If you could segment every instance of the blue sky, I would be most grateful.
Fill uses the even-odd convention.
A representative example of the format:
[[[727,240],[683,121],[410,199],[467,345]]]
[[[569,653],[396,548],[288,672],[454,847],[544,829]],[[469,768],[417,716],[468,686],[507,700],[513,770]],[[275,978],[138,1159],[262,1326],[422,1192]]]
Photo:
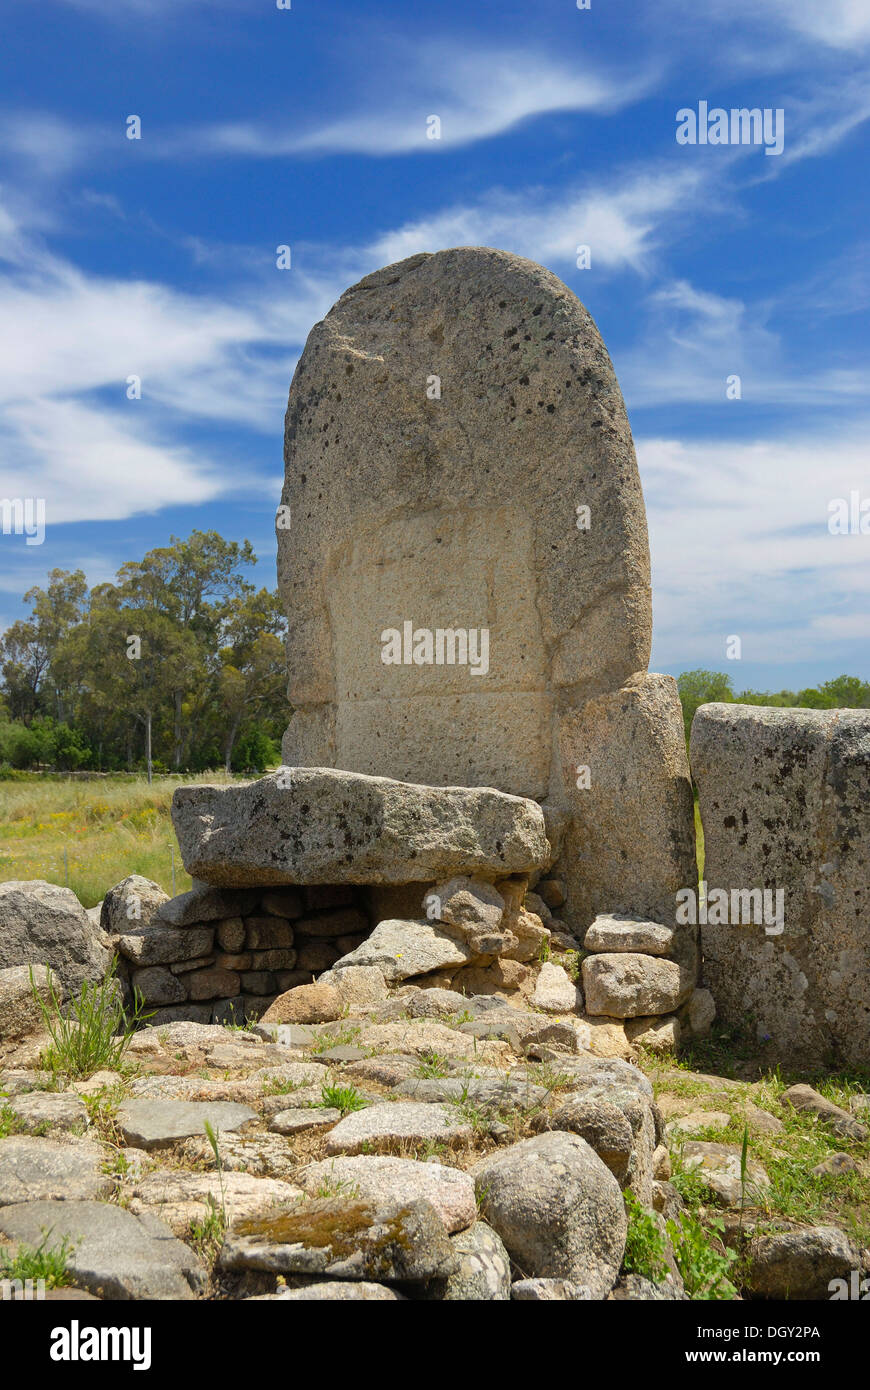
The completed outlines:
[[[699,665],[729,671],[738,689],[795,687],[847,672],[870,679],[870,535],[830,535],[828,503],[853,491],[870,498],[867,313],[870,301],[867,171],[870,5],[854,0],[592,0],[588,11],[567,0],[407,3],[239,0],[5,0],[0,124],[0,497],[45,497],[48,523],[44,545],[0,535],[0,625],[21,614],[21,594],[55,565],[84,568],[92,584],[112,577],[119,564],[198,526],[255,543],[260,582],[274,583],[274,515],[282,473],[282,422],[290,376],[308,331],[347,285],[374,268],[415,252],[465,244],[496,245],[543,262],[565,280],[595,316],[620,378],[635,438],[650,523],[655,624],[652,669],[674,672]],[[784,150],[770,156],[758,145],[678,145],[676,111],[700,103],[784,111]],[[726,660],[726,637],[741,637],[742,660]],[[276,268],[276,247],[292,246],[292,269]],[[127,376],[141,377],[142,400],[127,400]],[[742,399],[726,399],[726,379],[740,375]],[[128,116],[141,117],[142,139],[126,139]],[[426,139],[428,116],[441,117],[441,140]],[[577,269],[576,247],[590,246],[591,267]]]

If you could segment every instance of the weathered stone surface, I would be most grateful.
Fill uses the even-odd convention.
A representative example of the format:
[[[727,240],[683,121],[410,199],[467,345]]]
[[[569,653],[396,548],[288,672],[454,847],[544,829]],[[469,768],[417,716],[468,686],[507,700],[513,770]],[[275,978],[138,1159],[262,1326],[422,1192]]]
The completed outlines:
[[[279,996],[264,1013],[261,1020],[261,1024],[310,1024],[333,1021],[341,1017],[344,1009],[344,1000],[338,989],[328,984],[318,983],[298,986]]]
[[[256,1296],[248,1301],[404,1301],[403,1295],[385,1285],[366,1281],[348,1281],[335,1279],[307,1284],[300,1287],[284,1287],[274,1294]]]
[[[727,1206],[739,1206],[744,1199],[750,1204],[756,1201],[770,1185],[769,1177],[761,1164],[750,1156],[747,1161],[745,1192],[741,1179],[741,1147],[736,1145],[690,1140],[681,1146],[682,1164],[689,1169],[698,1169],[705,1182]]]
[[[172,805],[173,822],[187,871],[214,884],[228,886],[328,883],[403,883],[436,879],[455,872],[511,873],[545,867],[551,853],[539,804],[486,787],[430,787],[322,767],[286,767],[253,783],[215,786],[200,784],[176,788]]]
[[[547,1129],[567,1131],[578,1135],[590,1145],[623,1187],[627,1184],[630,1175],[634,1137],[631,1124],[622,1111],[611,1102],[600,1099],[586,1099],[581,1096],[574,1097],[559,1107],[545,1121]]]
[[[520,1142],[479,1161],[472,1170],[486,1220],[502,1238],[512,1258],[529,1277],[572,1279],[590,1286],[594,1298],[604,1298],[617,1277],[624,1249],[627,1225],[622,1195],[617,1180],[587,1143],[575,1134],[554,1131]]]
[[[592,1301],[595,1296],[588,1285],[576,1281],[559,1278],[533,1278],[514,1281],[511,1290],[511,1299],[518,1301]]]
[[[271,1132],[290,1136],[311,1130],[326,1128],[335,1124],[341,1119],[341,1111],[337,1109],[314,1107],[292,1107],[283,1109],[274,1115],[270,1121],[269,1128]]]
[[[861,1268],[860,1254],[842,1231],[833,1226],[819,1226],[807,1229],[780,1232],[754,1239],[751,1243],[747,1287],[752,1296],[765,1299],[812,1300],[830,1299],[838,1291],[830,1286],[833,1280],[845,1280],[846,1288],[840,1296],[850,1298],[850,1275]]]
[[[279,581],[289,624],[290,699],[295,711],[283,750],[287,762],[330,764],[442,784],[492,785],[533,796],[543,796],[563,775],[550,761],[560,695],[579,697],[613,687],[647,663],[650,636],[649,565],[644,511],[631,437],[614,372],[591,317],[566,287],[542,267],[499,250],[466,247],[408,259],[379,271],[348,290],[310,336],[294,377],[287,414],[285,503],[292,509],[292,529],[279,531]],[[489,674],[475,679],[463,664],[384,665],[380,634],[407,619],[425,628],[490,629]],[[581,502],[591,507],[592,527],[579,534],[574,509]],[[429,400],[425,384],[433,372],[443,377],[443,396]]]
[[[468,1100],[470,1104],[484,1111],[501,1112],[532,1110],[541,1106],[548,1097],[545,1088],[524,1079],[515,1079],[506,1073],[495,1076],[478,1079],[459,1076],[440,1078],[411,1078],[401,1081],[395,1090],[395,1094],[430,1103]]]
[[[249,892],[222,891],[208,883],[201,882],[189,891],[170,899],[158,908],[153,919],[174,926],[180,927],[248,916],[256,902],[256,894]]]
[[[336,1198],[304,1202],[278,1214],[253,1221],[238,1222],[228,1231],[219,1261],[225,1270],[256,1269],[288,1274],[321,1274],[363,1280],[405,1280],[417,1282],[450,1275],[458,1265],[442,1220],[427,1201],[419,1199],[409,1202],[382,1202]]]
[[[415,1102],[407,1101],[376,1104],[347,1115],[326,1137],[326,1154],[356,1154],[365,1146],[376,1147],[393,1141],[424,1142],[430,1140],[449,1144],[470,1138],[472,1131],[469,1123],[462,1120],[456,1107],[446,1104]]]
[[[301,917],[304,911],[302,896],[299,890],[295,888],[273,889],[261,895],[260,903],[263,909],[268,913],[291,920]]]
[[[47,1004],[50,999],[52,982],[57,995],[62,999],[64,995],[63,984],[45,966],[34,964],[15,966],[0,970],[0,1043],[7,1044],[44,1031],[43,1015],[33,991]]]
[[[238,1130],[257,1118],[256,1112],[247,1106],[230,1102],[188,1102],[172,1100],[135,1099],[123,1102],[116,1113],[115,1121],[126,1142],[146,1151],[167,1146],[189,1136],[204,1134],[207,1120],[215,1131]]]
[[[537,885],[537,892],[548,908],[555,911],[562,907],[566,900],[566,885],[563,879],[547,878],[539,881]]]
[[[508,959],[525,962],[539,959],[542,949],[549,941],[550,933],[538,916],[524,908],[515,911],[507,910],[503,925],[510,940],[499,950],[499,954]]]
[[[14,1114],[19,1125],[28,1133],[45,1133],[55,1130],[62,1130],[82,1132],[89,1126],[89,1117],[86,1105],[77,1095],[55,1092],[35,1091],[28,1094],[10,1097],[5,1103]]]
[[[503,1039],[514,1051],[519,1052],[536,1045],[546,1045],[576,1053],[586,1044],[587,1033],[581,1020],[567,1017],[557,1018],[506,1006],[461,1024],[459,1032],[468,1036],[492,1042]]]
[[[333,911],[327,911],[315,916],[305,916],[294,924],[300,935],[330,939],[336,939],[350,935],[367,933],[371,925],[368,918],[361,912],[354,908],[343,907]]]
[[[357,966],[377,966],[389,983],[396,983],[408,978],[426,974],[445,967],[460,967],[473,958],[473,952],[463,941],[427,920],[387,920],[379,923],[361,946],[334,964],[335,973]]]
[[[295,941],[294,924],[288,920],[273,916],[249,916],[245,921],[245,945],[248,950],[257,951],[262,950],[285,949],[292,947]]]
[[[643,1205],[651,1205],[655,1149],[660,1136],[658,1114],[652,1102],[652,1088],[647,1078],[637,1069],[616,1058],[602,1059],[587,1057],[565,1060],[576,1064],[571,1091],[555,1115],[564,1114],[568,1125],[573,1128],[574,1107],[597,1105],[601,1103],[617,1108],[629,1123],[632,1133],[631,1155],[627,1178],[628,1184]]]
[[[132,974],[131,983],[134,989],[140,994],[145,1005],[169,1005],[185,1001],[188,996],[185,984],[165,966],[155,965],[136,970]]]
[[[681,1031],[691,1038],[699,1039],[708,1036],[716,1016],[716,1006],[711,990],[697,987],[679,1012]]]
[[[355,1011],[373,1006],[386,999],[388,993],[384,974],[378,967],[374,966],[357,966],[324,972],[317,981],[320,986],[328,985],[337,990],[342,1000],[343,1010]]]
[[[729,1112],[713,1110],[694,1110],[669,1122],[666,1127],[666,1135],[669,1141],[678,1143],[680,1138],[696,1135],[708,1129],[723,1129],[729,1124],[731,1116]]]
[[[217,943],[223,951],[229,952],[233,951],[237,952],[241,951],[245,945],[246,933],[245,921],[240,917],[232,917],[214,922],[214,927]]]
[[[589,1014],[624,1018],[671,1013],[691,994],[695,984],[695,970],[680,965],[675,961],[634,953],[608,953],[592,955],[585,958],[581,967],[586,1009]]]
[[[210,955],[214,940],[214,931],[208,927],[173,928],[156,923],[131,931],[128,927],[120,937],[119,946],[121,954],[141,967],[171,963],[187,962]]]
[[[808,1085],[798,1084],[787,1088],[780,1097],[780,1103],[786,1107],[808,1112],[818,1117],[819,1121],[841,1136],[863,1142],[870,1136],[868,1128],[843,1109],[821,1095]]]
[[[608,914],[599,914],[586,932],[583,943],[586,950],[593,952],[630,952],[658,956],[668,955],[673,947],[675,936],[674,928],[638,918]]]
[[[0,1206],[34,1201],[38,1199],[78,1200],[93,1199],[108,1195],[112,1189],[112,1179],[102,1172],[105,1155],[100,1145],[87,1140],[68,1140],[19,1136],[11,1136],[0,1141]]]
[[[582,1007],[582,995],[576,986],[562,967],[552,962],[545,962],[540,969],[530,1001],[534,1007],[552,1013],[574,1012]]]
[[[870,755],[870,710],[818,710],[713,704],[698,709],[692,730],[692,763],[704,829],[708,904],[715,890],[736,891],[766,890],[784,892],[782,921],[756,925],[701,925],[706,976],[723,1021],[737,1024],[750,1014],[772,1057],[789,1062],[819,1063],[837,1054],[846,1065],[865,1066],[870,1052],[870,806],[867,795],[867,768]]]
[[[78,994],[84,981],[97,982],[104,977],[108,962],[106,953],[100,943],[100,936],[75,894],[69,889],[40,880],[14,881],[0,883],[0,970],[28,964],[47,966],[58,976],[66,994]]]
[[[569,896],[563,915],[572,928],[582,933],[600,913],[642,917],[671,927],[675,922],[676,892],[697,883],[694,838],[693,802],[681,708],[674,678],[642,672],[631,676],[620,689],[592,698],[580,709],[565,713],[561,731],[562,759],[566,769],[589,768],[589,786],[578,790],[573,777],[566,781],[569,819],[565,834],[564,870]],[[696,929],[684,927],[678,928],[675,954],[694,968]]]
[[[681,1031],[679,1018],[674,1014],[661,1016],[641,1017],[626,1020],[625,1027],[626,1035],[630,1043],[656,1053],[675,1052],[679,1047]]]
[[[486,1222],[477,1222],[451,1239],[451,1245],[459,1260],[459,1268],[447,1280],[441,1295],[444,1301],[508,1301],[511,1295],[511,1281],[510,1258],[502,1240]]]
[[[505,944],[505,934],[501,926],[505,905],[504,899],[494,886],[485,880],[466,876],[456,876],[435,886],[424,898],[423,905],[428,920],[442,922],[460,930],[463,938],[475,954],[498,953]]]
[[[519,992],[526,996],[532,992],[534,985],[534,973],[528,964],[499,957],[489,966],[467,966],[452,976],[451,989],[465,995],[499,995],[506,998]],[[425,993],[433,992],[428,988]]]
[[[254,1218],[266,1214],[275,1207],[303,1198],[302,1190],[285,1182],[241,1172],[206,1173],[161,1169],[138,1178],[129,1196],[129,1210],[135,1215],[151,1213],[163,1220],[178,1237],[187,1237],[191,1223],[202,1221],[212,1209],[225,1210],[229,1221]]]
[[[313,974],[319,974],[329,970],[343,954],[334,942],[323,939],[309,939],[297,938],[297,950],[295,968]]]
[[[424,1162],[398,1157],[364,1155],[332,1158],[311,1164],[302,1170],[299,1180],[305,1190],[316,1195],[324,1186],[336,1185],[341,1193],[377,1203],[392,1202],[400,1204],[424,1198],[440,1216],[448,1233],[462,1231],[476,1220],[475,1184],[469,1175],[457,1169],[433,1162]]]
[[[100,923],[102,930],[111,935],[121,935],[142,930],[149,925],[158,909],[169,901],[169,895],[155,882],[137,873],[126,877],[106,893],[100,908]],[[143,965],[153,962],[144,960]]]
[[[67,1261],[76,1283],[101,1298],[123,1300],[190,1300],[208,1284],[206,1270],[192,1250],[174,1237],[169,1227],[153,1215],[136,1216],[116,1206],[93,1201],[29,1201],[0,1209],[0,1231],[14,1239],[37,1247],[45,1237],[48,1250],[56,1247],[66,1238],[73,1245]]]
[[[191,1000],[217,999],[235,999],[240,992],[240,978],[238,972],[224,969],[215,966],[195,971],[185,977],[186,987]]]

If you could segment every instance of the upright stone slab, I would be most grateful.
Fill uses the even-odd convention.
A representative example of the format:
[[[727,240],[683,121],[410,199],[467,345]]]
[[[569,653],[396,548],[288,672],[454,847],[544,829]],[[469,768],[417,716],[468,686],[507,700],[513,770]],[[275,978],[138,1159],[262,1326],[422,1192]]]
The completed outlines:
[[[673,681],[647,676],[652,612],[645,513],[629,424],[612,365],[591,316],[566,286],[541,266],[501,251],[474,247],[415,256],[370,275],[348,290],[310,335],[291,385],[285,432],[286,479],[278,518],[279,582],[288,621],[289,697],[293,712],[282,750],[287,765],[328,766],[434,785],[492,786],[573,812],[566,854],[595,869],[595,878],[562,914],[583,928],[599,910],[658,911],[672,922],[674,889],[693,879],[691,806],[680,709]],[[588,765],[595,801],[577,782]],[[650,794],[650,810],[635,811],[638,791]],[[632,857],[640,833],[643,861]]]
[[[782,925],[702,924],[705,975],[721,1018],[734,1024],[751,1018],[760,1038],[768,1039],[772,1058],[809,1063],[838,1059],[855,1067],[870,1063],[870,711],[793,709],[714,704],[699,707],[692,726],[691,763],[698,787],[705,840],[705,876],[708,900],[716,888],[727,890],[730,909],[732,890],[783,890]]]
[[[611,363],[590,314],[554,275],[529,261],[487,248],[462,248],[408,259],[372,274],[350,289],[312,331],[293,378],[286,420],[286,480],[282,502],[291,509],[289,530],[279,525],[279,581],[289,621],[289,696],[294,712],[284,745],[284,763],[336,767],[439,785],[491,785],[518,794],[543,797],[561,780],[551,754],[559,711],[588,696],[612,689],[648,662],[651,622],[645,514],[630,431]],[[414,632],[489,629],[489,670],[473,675],[470,664],[384,664],[382,634],[408,622]],[[590,507],[590,530],[577,530],[577,506]]]

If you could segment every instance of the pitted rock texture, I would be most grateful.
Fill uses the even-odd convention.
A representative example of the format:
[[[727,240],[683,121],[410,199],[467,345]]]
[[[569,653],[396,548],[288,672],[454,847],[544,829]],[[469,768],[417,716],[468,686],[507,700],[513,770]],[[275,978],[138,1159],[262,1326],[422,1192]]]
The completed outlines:
[[[725,890],[730,922],[701,924],[706,979],[723,1022],[737,1024],[750,1015],[771,1059],[809,1064],[837,1057],[845,1064],[865,1066],[870,1050],[870,805],[867,788],[870,759],[870,710],[818,710],[712,704],[699,707],[693,723],[691,743],[692,769],[698,786],[705,841],[708,916],[717,890]],[[735,923],[734,916],[747,917],[753,901],[732,895],[769,891],[770,922]],[[775,892],[783,891],[781,922],[777,922]]]
[[[108,954],[101,944],[99,928],[94,926],[75,894],[70,889],[40,880],[7,881],[0,885],[0,970],[29,964],[46,966],[56,974],[66,994],[77,994],[86,981],[92,983],[102,980],[109,962]]]
[[[409,259],[378,271],[348,290],[310,335],[291,386],[285,429],[286,480],[282,501],[290,510],[289,527],[279,525],[279,583],[289,621],[288,660],[293,718],[285,740],[284,760],[445,784],[493,785],[524,795],[543,796],[562,775],[552,764],[553,731],[563,705],[616,686],[647,664],[651,629],[648,546],[644,510],[631,435],[615,374],[597,329],[585,308],[551,272],[527,260],[490,248],[465,247]],[[490,630],[488,674],[474,677],[468,664],[383,664],[382,633],[406,622],[418,630]],[[590,529],[577,530],[578,506],[590,507]],[[440,378],[440,399],[426,393],[432,375]]]
[[[552,857],[541,808],[535,802],[488,788],[424,786],[319,767],[286,767],[253,783],[224,786],[201,785],[178,787],[173,795],[172,816],[186,870],[200,879],[225,888],[284,884],[400,884],[429,881],[457,872],[505,875],[543,869]]]

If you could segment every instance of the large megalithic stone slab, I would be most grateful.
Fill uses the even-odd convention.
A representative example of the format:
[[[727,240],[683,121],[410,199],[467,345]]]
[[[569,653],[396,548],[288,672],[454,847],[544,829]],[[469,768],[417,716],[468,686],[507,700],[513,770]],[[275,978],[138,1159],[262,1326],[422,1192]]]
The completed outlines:
[[[701,924],[705,978],[714,995],[720,1017],[732,1024],[752,1023],[772,1060],[801,1064],[836,1063],[866,1067],[870,1061],[870,710],[816,710],[712,704],[699,707],[692,724],[691,765],[698,786],[706,854],[704,875],[709,903],[718,888],[727,892],[730,922]],[[745,923],[754,903],[731,895],[767,889],[770,922]],[[781,922],[777,922],[775,893],[782,891]]]
[[[646,517],[631,434],[616,375],[595,324],[575,295],[547,269],[502,251],[472,247],[416,256],[379,271],[349,289],[310,335],[291,384],[285,431],[285,484],[278,518],[279,584],[290,627],[287,644],[291,717],[282,748],[287,765],[333,767],[431,785],[489,786],[542,801],[567,822],[565,873],[572,890],[562,916],[579,931],[600,911],[652,912],[672,926],[676,889],[695,882],[691,798],[679,700],[672,679],[645,675],[650,651],[651,605]]]
[[[463,872],[492,878],[543,871],[553,859],[543,811],[537,803],[489,788],[429,787],[323,768],[283,768],[256,781],[223,785],[196,784],[175,789],[171,814],[186,870],[195,878],[221,888],[290,884],[403,884],[430,881]]]
[[[541,266],[501,251],[474,247],[416,256],[380,270],[348,290],[309,337],[291,385],[285,432],[286,477],[278,526],[280,588],[288,618],[289,701],[294,710],[282,751],[288,765],[323,765],[437,785],[489,785],[520,795],[544,797],[562,787],[557,732],[562,711],[621,684],[648,664],[651,624],[648,545],[644,505],[626,411],[610,359],[590,314],[564,284]],[[424,636],[413,659],[414,633],[471,633],[488,632],[488,668],[447,660],[454,639],[446,639],[442,662],[426,660]],[[403,637],[409,623],[408,663],[384,664],[384,633],[395,629]]]

